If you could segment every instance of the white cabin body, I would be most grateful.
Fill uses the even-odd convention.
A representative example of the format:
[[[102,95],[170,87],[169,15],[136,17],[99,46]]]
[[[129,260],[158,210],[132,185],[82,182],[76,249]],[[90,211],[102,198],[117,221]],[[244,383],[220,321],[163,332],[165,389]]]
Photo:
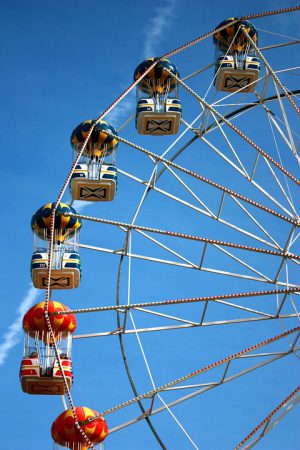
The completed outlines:
[[[178,133],[182,111],[180,100],[177,98],[168,98],[163,101],[158,101],[152,98],[142,98],[138,100],[136,114],[136,127],[139,134],[148,135],[173,135]]]
[[[215,71],[216,75],[215,80],[215,86],[218,91],[231,92],[235,92],[242,88],[242,92],[250,92],[254,90],[259,76],[260,68],[260,64],[259,59],[255,56],[248,56],[238,59],[232,55],[222,55],[217,59]]]
[[[117,188],[117,181],[118,177],[117,168],[113,165],[102,164],[95,161],[89,164],[87,163],[81,163],[77,164],[71,179],[70,186],[71,195],[74,200],[79,200],[95,202],[102,201],[112,201],[115,196]]]
[[[73,289],[78,287],[81,279],[81,260],[78,252],[61,249],[57,246],[52,253],[52,267],[50,279],[50,285],[51,289]],[[41,251],[38,250],[33,253],[31,261],[31,276],[34,287],[41,289],[46,289],[48,284],[48,254],[45,250]]]

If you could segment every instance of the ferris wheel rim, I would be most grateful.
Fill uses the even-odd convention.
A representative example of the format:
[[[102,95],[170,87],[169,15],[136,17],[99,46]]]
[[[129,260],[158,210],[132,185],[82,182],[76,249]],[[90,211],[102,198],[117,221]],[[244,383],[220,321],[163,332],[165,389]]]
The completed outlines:
[[[124,343],[123,338],[123,333],[119,333],[119,340],[121,348],[122,356],[125,366],[128,378],[134,393],[138,393],[129,366]],[[120,285],[121,279],[122,267],[124,260],[124,254],[120,257],[117,281],[116,302],[116,306],[120,306]],[[226,119],[232,119],[237,115],[255,107],[261,104],[259,100],[254,104],[246,105],[238,109],[227,114]],[[278,95],[274,95],[264,99],[262,103],[267,103],[278,100]],[[121,328],[121,314],[119,310],[117,310],[117,320],[118,328]],[[209,127],[204,130],[203,135],[213,128],[217,126],[213,122]],[[186,146],[185,144],[183,151],[193,142],[200,136],[194,136]],[[128,241],[128,237],[132,230],[127,229],[126,235],[124,243],[124,249],[125,247],[125,242]],[[296,95],[300,93],[299,89],[291,91],[291,95]],[[145,409],[142,404],[139,403],[142,413],[145,414]],[[170,158],[173,162],[181,152],[179,154],[175,154]],[[279,95],[282,98],[286,97],[285,92]],[[166,168],[164,167],[159,174],[159,177]],[[132,224],[134,221],[137,216],[138,215],[134,214]],[[146,195],[146,197],[151,190],[150,188]],[[147,415],[143,418],[150,419]],[[158,442],[160,441],[160,437],[157,438]],[[154,435],[157,434],[156,428]],[[151,429],[152,430],[151,426],[149,425]]]
[[[77,160],[75,160],[73,165],[60,193],[54,207],[53,212],[51,224],[51,236],[49,242],[50,242],[48,256],[48,286],[46,292],[46,299],[44,311],[44,314],[50,334],[53,333],[52,327],[49,319],[48,304],[51,298],[50,284],[51,268],[52,247],[53,241],[54,225],[53,220],[54,216],[57,206],[65,191],[75,166]],[[276,14],[292,11],[300,9],[300,5],[299,7],[284,8],[270,12],[261,13],[255,14],[251,16],[246,16],[242,18],[256,18],[263,17],[267,15]],[[76,412],[73,411],[74,409],[72,398],[67,388],[67,392],[73,415],[76,422],[76,427],[78,422]],[[133,89],[134,85],[132,85],[118,98],[117,102],[126,95],[129,91]],[[109,111],[113,109],[114,105],[109,106],[97,120],[105,116]],[[81,428],[79,422],[78,424],[79,430],[87,442],[90,443],[87,437]],[[60,363],[60,358],[54,343],[54,349],[58,360]],[[178,48],[166,55],[170,55],[174,54],[180,50],[180,48]],[[192,41],[184,46],[192,45],[194,41]],[[212,32],[207,35],[211,35],[215,32]],[[80,155],[79,153],[78,158],[79,160]],[[202,36],[201,39],[205,39]],[[86,143],[89,137],[88,136],[85,145]],[[82,151],[83,153],[84,149],[83,147]],[[90,447],[93,448],[93,445]]]

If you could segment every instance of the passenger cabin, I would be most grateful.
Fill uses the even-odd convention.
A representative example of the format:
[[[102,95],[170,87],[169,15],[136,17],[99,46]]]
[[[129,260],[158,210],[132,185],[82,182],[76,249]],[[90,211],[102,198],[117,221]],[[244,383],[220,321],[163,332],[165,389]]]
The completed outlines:
[[[20,378],[22,390],[29,394],[56,395],[63,395],[67,389],[71,387],[73,381],[71,356],[72,346],[72,335],[76,328],[76,318],[64,304],[50,300],[48,302],[44,301],[34,305],[24,314],[22,325],[24,332],[24,346],[23,357],[20,369]],[[66,313],[62,315],[54,315],[62,312]],[[45,314],[47,310],[48,316],[47,321]]]
[[[48,395],[64,395],[66,392],[63,376],[58,363],[57,359],[51,356],[43,358],[45,363],[44,365],[37,353],[33,352],[27,356],[24,356],[21,364],[20,373],[20,378],[22,389],[25,392],[29,394]],[[72,387],[72,363],[70,358],[68,358],[66,354],[61,354],[60,357],[63,370],[69,389]]]
[[[221,55],[217,61],[215,71],[216,75],[215,80],[215,86],[218,91],[230,92],[234,92],[242,89],[242,92],[250,92],[254,90],[259,76],[260,68],[260,63],[258,58],[253,56],[247,56],[240,60],[236,59],[233,55]]]
[[[71,195],[74,200],[81,200],[94,202],[99,201],[111,201],[114,199],[117,188],[117,181],[118,177],[117,168],[113,165],[90,163],[91,164],[81,163],[76,165],[74,172],[71,179],[70,187]]]
[[[172,135],[177,134],[179,129],[182,110],[181,104],[179,98],[168,98],[162,102],[157,102],[152,98],[142,98],[137,102],[136,119],[136,127],[139,134],[148,135]]]
[[[71,252],[67,250],[63,251],[54,252],[52,258],[52,266],[50,282],[50,289],[70,289],[77,288],[79,285],[81,277],[81,260],[78,252]],[[31,263],[31,276],[34,287],[41,289],[46,289],[48,284],[48,253],[38,250],[33,253]]]

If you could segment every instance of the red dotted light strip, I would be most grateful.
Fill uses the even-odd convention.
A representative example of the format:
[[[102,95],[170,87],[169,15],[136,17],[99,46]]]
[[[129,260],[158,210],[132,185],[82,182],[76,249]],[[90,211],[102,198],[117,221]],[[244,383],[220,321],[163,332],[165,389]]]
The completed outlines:
[[[300,386],[298,386],[295,390],[280,403],[266,418],[249,433],[235,448],[235,450],[237,450],[241,448],[260,428],[272,419],[272,417],[292,399],[300,390]]]
[[[172,381],[156,389],[147,392],[143,394],[132,399],[122,403],[103,412],[93,418],[87,419],[80,422],[81,425],[89,423],[94,421],[98,417],[104,416],[128,406],[133,404],[143,399],[147,398],[151,398],[158,393],[194,377],[223,364],[227,363],[244,355],[274,342],[287,336],[300,331],[300,326],[292,329],[275,336],[267,339],[261,342],[241,351],[208,365],[189,374]]]
[[[259,153],[268,160],[276,167],[294,182],[300,187],[300,181],[286,169],[281,165],[266,152],[262,149],[253,141],[238,128],[221,114],[207,102],[202,98],[183,81],[167,69],[165,69],[170,75],[192,95],[204,106],[214,114],[241,137],[243,139],[248,143]]]

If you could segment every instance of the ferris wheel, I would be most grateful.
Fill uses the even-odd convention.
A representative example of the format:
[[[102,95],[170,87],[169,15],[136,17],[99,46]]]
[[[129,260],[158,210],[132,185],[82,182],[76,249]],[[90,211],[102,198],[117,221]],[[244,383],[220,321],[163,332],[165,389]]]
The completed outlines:
[[[72,132],[71,143],[74,150],[74,162],[57,200],[38,209],[32,219],[35,244],[31,267],[34,286],[46,292],[46,300],[31,308],[24,316],[25,346],[20,375],[23,390],[30,394],[62,395],[64,410],[51,425],[56,448],[76,449],[101,448],[104,439],[108,449],[116,436],[136,427],[147,430],[147,448],[252,448],[300,401],[300,387],[295,384],[299,361],[299,267],[300,263],[299,168],[299,72],[294,49],[300,41],[272,30],[259,29],[258,18],[283,13],[298,14],[299,6],[245,17],[227,19],[210,32],[158,58],[149,58],[136,67],[133,82],[98,119],[82,121]],[[122,388],[115,394],[119,401],[94,410],[94,405],[77,407],[74,402],[72,365],[77,366],[71,351],[81,339],[84,344],[112,341],[117,345],[133,395],[124,399]],[[80,308],[67,307],[58,300],[62,293],[82,286],[84,277],[97,277],[90,291],[100,290],[89,303],[90,293],[84,297]],[[113,113],[134,89],[138,92],[133,114],[117,129],[113,123]],[[96,274],[86,274],[82,253],[95,260]],[[99,376],[99,384],[112,376],[115,360],[100,362],[103,373],[107,362],[110,372]],[[112,279],[116,302],[106,301],[107,286]],[[97,316],[98,329],[88,330],[91,316]],[[86,317],[86,331],[80,328],[81,317]],[[74,393],[84,381],[77,379]],[[216,446],[204,445],[210,439]]]

